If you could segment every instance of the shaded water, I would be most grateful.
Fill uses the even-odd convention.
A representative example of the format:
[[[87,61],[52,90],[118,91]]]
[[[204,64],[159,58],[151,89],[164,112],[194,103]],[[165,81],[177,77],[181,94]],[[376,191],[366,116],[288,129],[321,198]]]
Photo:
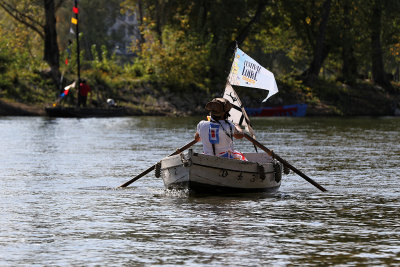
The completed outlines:
[[[172,118],[150,117],[98,119],[49,119],[37,117],[0,117],[0,266],[31,265],[113,265],[148,266],[152,265],[173,266],[177,265],[196,266],[284,266],[289,265],[400,266],[400,135],[400,118],[286,118],[254,119],[253,124],[259,141],[329,190],[323,193],[294,173],[284,176],[280,191],[273,195],[242,195],[189,197],[183,192],[169,192],[164,190],[162,180],[154,177],[154,172],[142,178],[125,189],[114,189],[159,160],[192,140],[198,118]],[[236,147],[240,151],[255,151],[249,141],[239,140]],[[201,151],[201,145],[195,145],[194,150]]]

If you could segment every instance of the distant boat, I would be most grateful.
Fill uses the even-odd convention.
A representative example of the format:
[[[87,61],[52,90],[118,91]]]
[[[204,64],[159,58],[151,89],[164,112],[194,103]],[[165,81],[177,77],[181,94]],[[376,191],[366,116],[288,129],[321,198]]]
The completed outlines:
[[[262,117],[282,116],[291,117],[302,117],[306,115],[307,105],[308,104],[296,104],[292,105],[286,105],[274,107],[251,108],[245,108],[246,111],[249,116]]]

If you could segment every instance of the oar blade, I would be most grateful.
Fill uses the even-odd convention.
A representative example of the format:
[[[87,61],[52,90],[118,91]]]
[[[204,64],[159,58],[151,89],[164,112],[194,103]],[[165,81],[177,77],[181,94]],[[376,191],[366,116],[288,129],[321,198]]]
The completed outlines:
[[[246,133],[244,135],[246,139],[247,139],[255,145],[259,147],[267,153],[278,160],[279,161],[301,177],[316,187],[320,190],[324,192],[327,191],[324,187],[320,185],[312,179],[290,164],[285,160],[283,159],[278,155],[274,153],[274,152],[263,145]]]
[[[155,169],[156,164],[153,165],[141,173],[130,180],[118,186],[118,188],[122,187],[126,187],[137,180],[149,173]],[[187,149],[196,143],[197,143],[196,139],[194,139],[194,140],[182,147],[177,149],[176,151],[169,155],[170,156],[172,156],[180,153]]]

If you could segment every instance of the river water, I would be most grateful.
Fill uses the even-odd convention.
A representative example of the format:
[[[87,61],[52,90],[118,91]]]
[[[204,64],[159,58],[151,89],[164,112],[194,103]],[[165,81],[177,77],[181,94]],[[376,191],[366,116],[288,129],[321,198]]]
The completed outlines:
[[[0,266],[155,266],[286,266],[290,265],[307,266],[400,266],[400,118],[275,118],[253,119],[253,124],[259,141],[326,188],[329,192],[322,192],[294,173],[284,176],[279,192],[272,195],[261,194],[189,197],[185,192],[164,190],[163,182],[152,173],[123,189],[115,189],[175,150],[192,140],[198,118],[137,117],[93,119],[50,119],[42,117],[0,117]],[[254,151],[253,145],[244,139],[236,142],[236,149],[243,151]],[[201,152],[201,146],[196,143],[194,150]]]

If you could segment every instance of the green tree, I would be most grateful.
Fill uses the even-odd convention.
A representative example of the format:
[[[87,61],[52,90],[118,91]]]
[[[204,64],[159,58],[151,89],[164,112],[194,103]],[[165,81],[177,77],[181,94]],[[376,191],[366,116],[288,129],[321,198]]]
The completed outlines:
[[[352,0],[343,0],[342,13],[343,22],[342,27],[342,54],[341,52],[342,60],[342,66],[341,70],[342,74],[342,78],[344,82],[351,83],[355,82],[357,75],[357,60],[355,57],[355,32],[354,28],[355,24],[354,22],[354,18],[357,13],[357,8],[351,4]]]
[[[193,43],[187,47],[186,55],[192,55],[191,61],[195,62],[198,60],[197,55],[200,50],[206,47],[208,51],[205,69],[207,70],[205,77],[218,87],[222,87],[225,82],[230,66],[235,44],[235,40],[240,45],[251,35],[260,18],[265,11],[269,1],[263,0],[223,0],[219,1],[207,0],[193,0],[189,1],[179,0],[151,0],[147,1],[137,0],[126,0],[123,7],[134,10],[140,14],[139,19],[143,21],[142,28],[142,32],[152,32],[152,35],[146,34],[145,42],[159,42],[159,45],[155,46],[171,51],[164,43],[164,31],[183,32],[188,38],[187,40]],[[226,12],[226,6],[229,6],[229,12]]]
[[[314,46],[313,58],[311,62],[310,66],[304,75],[304,80],[309,84],[313,84],[316,78],[319,74],[323,63],[328,53],[329,49],[326,43],[326,35],[327,25],[329,20],[329,16],[331,8],[331,0],[325,0],[323,3],[321,13],[321,17],[319,22],[318,29]]]
[[[79,3],[79,30],[83,33],[82,40],[82,47],[85,51],[87,58],[93,59],[91,52],[92,45],[96,45],[99,49],[103,46],[106,46],[109,52],[111,53],[124,37],[126,31],[110,31],[110,29],[116,22],[118,18],[122,18],[120,11],[120,4],[124,1],[120,0],[99,0],[95,1],[87,0],[80,0]],[[69,24],[68,20],[67,24]]]
[[[371,15],[369,24],[371,32],[371,53],[372,71],[373,81],[377,84],[381,85],[386,88],[390,88],[392,87],[387,77],[384,66],[383,61],[383,57],[381,40],[382,28],[382,18],[383,8],[382,1],[378,0],[373,0],[371,7]]]
[[[0,7],[9,14],[12,18],[26,26],[38,34],[44,40],[44,60],[50,65],[52,76],[55,82],[58,83],[60,74],[59,71],[59,49],[57,40],[56,21],[55,14],[57,9],[63,4],[64,0],[60,0],[56,1],[52,0],[45,0],[41,1],[37,0],[33,1],[11,1],[0,0]]]
[[[302,75],[302,79],[308,84],[312,85],[319,74],[324,61],[327,57],[330,49],[330,47],[326,40],[328,33],[327,34],[328,25],[331,9],[332,0],[316,1],[309,1],[304,0],[293,3],[293,1],[283,1],[283,9],[288,13],[291,20],[291,25],[295,30],[299,38],[301,38],[306,46],[308,46],[309,56],[311,60],[307,68]]]

